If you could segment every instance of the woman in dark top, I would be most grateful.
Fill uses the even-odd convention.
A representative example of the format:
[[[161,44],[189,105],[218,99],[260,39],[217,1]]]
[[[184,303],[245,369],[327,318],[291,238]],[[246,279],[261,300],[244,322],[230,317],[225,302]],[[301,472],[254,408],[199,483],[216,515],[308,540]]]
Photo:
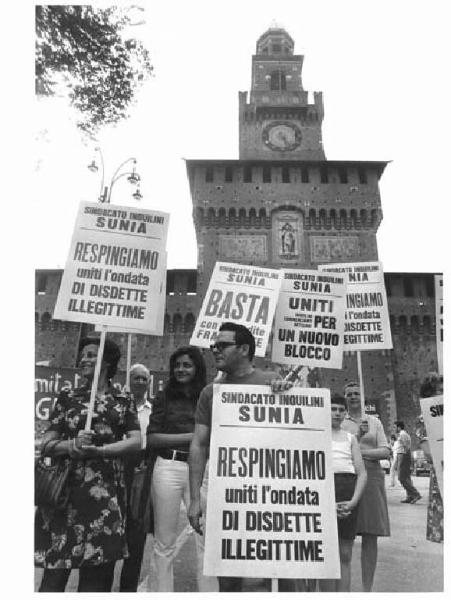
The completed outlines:
[[[126,505],[122,458],[126,453],[139,451],[141,444],[141,434],[134,403],[129,395],[120,393],[111,384],[111,378],[115,375],[120,356],[119,347],[109,339],[105,343],[90,432],[85,430],[91,388],[99,347],[99,338],[86,338],[81,343],[80,369],[85,385],[73,391],[61,391],[50,418],[50,425],[42,441],[45,455],[72,459],[68,480],[69,498],[67,506],[63,510],[47,507],[39,507],[36,513],[35,536],[35,565],[45,568],[39,592],[64,592],[72,568],[79,570],[78,592],[110,592],[113,581],[115,561],[128,557],[125,529]]]
[[[203,358],[199,350],[193,347],[181,347],[171,355],[169,369],[169,380],[162,392],[158,394],[155,400],[147,431],[148,445],[153,448],[157,456],[153,473],[151,491],[154,515],[155,541],[154,550],[157,575],[156,592],[173,592],[173,562],[178,549],[177,530],[181,504],[182,500],[187,508],[190,503],[189,493],[188,458],[189,448],[193,435],[195,410],[200,392],[206,383],[206,370]],[[198,558],[198,581],[199,591],[218,591],[217,579],[213,577],[203,577],[202,572],[203,552],[201,536],[195,536]]]

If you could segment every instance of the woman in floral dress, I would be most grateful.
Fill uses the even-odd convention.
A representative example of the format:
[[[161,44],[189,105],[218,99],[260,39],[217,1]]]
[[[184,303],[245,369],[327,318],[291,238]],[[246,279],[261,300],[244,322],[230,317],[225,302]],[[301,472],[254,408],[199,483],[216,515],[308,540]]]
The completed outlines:
[[[111,386],[110,380],[115,375],[120,357],[119,347],[113,342],[106,339],[90,432],[84,431],[90,398],[90,390],[99,348],[99,338],[93,337],[81,341],[80,372],[87,385],[72,391],[62,391],[50,416],[50,426],[42,441],[45,455],[71,459],[71,468],[68,480],[69,500],[64,510],[39,506],[36,513],[35,546],[35,566],[45,568],[39,592],[63,592],[72,569],[79,569],[79,592],[109,592],[113,583],[115,562],[128,556],[125,532],[125,488],[121,456],[141,449],[140,428],[135,407],[130,397]]]

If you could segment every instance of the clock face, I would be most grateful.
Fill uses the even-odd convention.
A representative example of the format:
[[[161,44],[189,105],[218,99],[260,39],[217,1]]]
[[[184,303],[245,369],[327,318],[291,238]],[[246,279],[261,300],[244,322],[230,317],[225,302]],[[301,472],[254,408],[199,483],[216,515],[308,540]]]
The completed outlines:
[[[263,142],[269,149],[276,151],[291,151],[297,148],[301,142],[301,133],[298,127],[294,124],[281,121],[276,121],[269,124],[264,128],[262,136]]]

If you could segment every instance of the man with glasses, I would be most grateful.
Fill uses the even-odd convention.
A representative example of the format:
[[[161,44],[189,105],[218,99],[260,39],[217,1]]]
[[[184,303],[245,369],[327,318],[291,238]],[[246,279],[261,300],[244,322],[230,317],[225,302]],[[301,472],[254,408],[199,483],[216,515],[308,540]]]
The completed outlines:
[[[264,371],[254,367],[252,363],[255,351],[255,340],[251,332],[245,327],[239,324],[226,322],[221,325],[216,341],[210,348],[214,356],[216,368],[224,374],[220,382],[224,384],[249,385],[271,385],[274,393],[288,390],[293,384],[281,379],[275,371]],[[192,526],[198,534],[203,535],[202,528],[199,521],[201,516],[200,493],[206,463],[210,440],[213,394],[213,384],[209,384],[201,392],[196,411],[194,436],[190,446],[189,465],[191,502],[188,513],[189,520]],[[219,592],[242,592],[242,577],[219,577]],[[280,580],[279,591],[294,591],[294,580]]]

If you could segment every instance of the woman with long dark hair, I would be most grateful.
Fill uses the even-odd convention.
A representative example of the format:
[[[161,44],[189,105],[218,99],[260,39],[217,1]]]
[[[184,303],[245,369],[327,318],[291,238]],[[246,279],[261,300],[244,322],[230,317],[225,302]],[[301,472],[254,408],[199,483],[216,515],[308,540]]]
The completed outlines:
[[[71,467],[68,479],[69,501],[64,509],[38,507],[36,514],[35,547],[35,565],[45,569],[39,592],[64,592],[72,568],[79,570],[78,592],[110,592],[113,581],[115,562],[128,556],[125,532],[126,506],[122,456],[141,448],[141,435],[135,407],[129,395],[123,394],[110,384],[121,356],[118,346],[110,340],[105,341],[91,428],[90,432],[85,430],[91,388],[99,349],[99,338],[93,337],[82,340],[79,364],[84,384],[75,390],[61,392],[50,417],[50,425],[42,441],[45,456],[71,458]]]
[[[182,500],[187,509],[190,503],[189,490],[188,458],[189,448],[193,435],[195,410],[200,392],[206,384],[206,369],[204,360],[199,350],[193,347],[181,347],[171,354],[169,368],[169,380],[163,390],[156,396],[147,431],[148,444],[157,455],[152,478],[151,492],[154,515],[155,542],[154,547],[155,562],[157,574],[156,592],[173,592],[173,563],[177,550],[177,530]],[[198,558],[197,576],[199,591],[218,591],[218,586],[216,577],[206,577],[202,575],[203,549],[203,538],[195,535]]]

